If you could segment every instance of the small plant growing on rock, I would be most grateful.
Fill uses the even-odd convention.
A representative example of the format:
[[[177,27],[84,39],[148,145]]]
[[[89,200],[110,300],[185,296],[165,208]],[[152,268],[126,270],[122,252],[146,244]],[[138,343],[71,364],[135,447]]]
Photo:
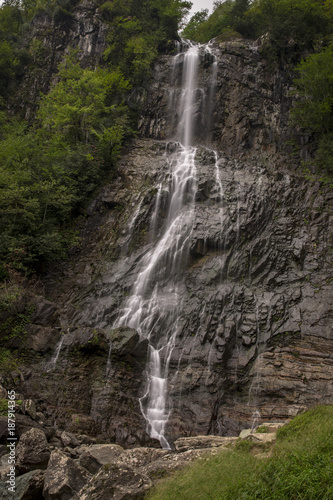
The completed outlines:
[[[256,432],[259,433],[268,433],[269,431],[268,427],[266,426],[261,426],[257,428]]]

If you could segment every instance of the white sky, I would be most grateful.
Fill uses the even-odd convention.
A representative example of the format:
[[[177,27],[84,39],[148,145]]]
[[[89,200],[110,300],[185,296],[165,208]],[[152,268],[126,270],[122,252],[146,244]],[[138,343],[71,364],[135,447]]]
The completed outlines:
[[[190,0],[193,4],[192,8],[190,12],[190,16],[191,16],[196,12],[201,10],[207,8],[209,9],[209,13],[213,12],[212,11],[213,4],[214,0]]]

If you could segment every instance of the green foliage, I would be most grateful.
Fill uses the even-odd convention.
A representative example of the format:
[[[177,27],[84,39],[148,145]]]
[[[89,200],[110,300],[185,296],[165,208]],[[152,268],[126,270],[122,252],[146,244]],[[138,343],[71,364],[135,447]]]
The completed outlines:
[[[6,376],[12,371],[16,370],[18,366],[18,360],[13,353],[9,350],[4,348],[0,348],[0,373],[1,373]]]
[[[320,0],[279,0],[256,0],[244,16],[250,20],[254,30],[252,34],[256,37],[268,32],[270,39],[270,44],[277,55],[282,55],[288,49],[289,41],[302,47],[311,47],[315,40],[316,36],[322,36],[330,33],[330,26],[332,18],[332,14],[327,7],[327,3]]]
[[[321,137],[319,142],[319,146],[317,151],[316,162],[319,166],[319,167],[332,174],[333,172],[333,134],[332,132],[325,134]],[[332,178],[330,178],[329,181],[332,182]]]
[[[256,0],[252,2],[248,0],[227,0],[223,2],[214,2],[214,12],[208,17],[204,15],[204,11],[194,14],[182,34],[196,41],[203,43],[228,31],[236,32],[243,36],[254,39],[267,34],[265,49],[266,55],[275,58],[288,57],[295,47],[300,50],[314,46],[318,39],[329,38],[333,31],[333,9],[332,0]]]
[[[75,243],[75,233],[68,231],[67,226],[72,216],[106,175],[114,168],[124,138],[130,133],[124,96],[129,89],[129,84],[119,70],[111,72],[104,69],[90,70],[81,68],[75,60],[75,54],[71,54],[60,66],[58,84],[42,99],[38,115],[39,122],[32,131],[23,123],[7,123],[5,134],[0,145],[0,229],[2,233],[0,244],[0,255],[4,261],[19,269],[25,270],[36,262],[64,257],[68,246]]]
[[[256,430],[257,433],[268,433],[269,431],[268,427],[263,425],[264,426],[259,426]]]
[[[64,140],[68,144],[77,145],[81,143],[87,144],[92,142],[92,137],[101,133],[107,129],[110,131],[115,127],[125,132],[126,120],[122,119],[120,124],[119,115],[121,114],[115,105],[106,103],[109,90],[114,93],[116,88],[119,95],[129,89],[128,83],[122,76],[118,69],[114,74],[100,68],[95,71],[87,69],[82,69],[76,61],[77,53],[73,53],[60,65],[59,74],[60,81],[43,99],[38,115],[46,134],[50,133]],[[118,140],[122,141],[122,133]]]
[[[7,416],[8,414],[8,401],[5,399],[0,399],[0,416]]]
[[[131,126],[135,117],[135,110],[130,111],[126,102],[133,83],[140,84],[149,76],[150,67],[160,51],[166,49],[170,40],[177,36],[178,25],[191,7],[191,2],[179,0],[119,0],[107,1],[100,6],[100,12],[109,26],[108,47],[105,53],[107,67],[81,68],[77,52],[70,53],[59,66],[57,81],[48,94],[42,97],[33,127],[5,112],[5,102],[19,84],[19,79],[29,66],[30,74],[42,67],[46,49],[36,37],[29,38],[29,22],[37,12],[46,12],[56,25],[69,21],[77,0],[5,0],[0,9],[0,229],[1,233],[0,248],[0,279],[6,279],[7,267],[25,272],[38,268],[42,262],[65,257],[69,247],[78,242],[77,232],[71,227],[71,219],[81,213],[82,208],[94,191],[106,177],[112,177],[120,150],[126,138],[134,133]]]
[[[176,0],[147,0],[143,1],[131,0],[124,1],[116,0],[112,2],[107,1],[100,7],[103,17],[109,24],[108,46],[104,54],[105,60],[113,66],[117,66],[131,82],[137,84],[142,82],[149,76],[151,64],[156,58],[159,52],[165,50],[171,40],[176,38],[179,25],[191,6],[191,2]]]
[[[293,82],[296,88],[294,94],[298,95],[300,99],[294,106],[291,115],[294,121],[302,127],[315,132],[324,133],[333,132],[333,43],[319,53],[311,55],[300,63],[296,69],[299,76]]]
[[[320,406],[295,418],[292,422],[278,431],[277,441],[270,459],[257,459],[251,455],[250,450],[223,451],[215,456],[202,459],[192,464],[184,470],[161,482],[146,498],[153,500],[175,500],[179,498],[186,500],[203,500],[208,498],[218,500],[238,500],[242,499],[255,500],[288,500],[292,499],[313,500],[319,499],[328,500],[333,497],[333,463],[332,459],[333,439],[333,406]]]
[[[215,3],[215,9],[209,17],[204,16],[205,12],[204,10],[193,15],[188,24],[190,33],[187,32],[187,27],[183,30],[182,35],[183,36],[191,35],[191,38],[197,42],[204,43],[230,29],[231,25],[231,13],[234,6],[235,2],[231,0],[227,0],[222,3]]]
[[[15,71],[18,65],[18,60],[11,45],[6,41],[0,42],[0,95],[5,95],[8,85],[11,80],[15,75]]]
[[[201,11],[197,12],[192,16],[182,32],[182,36],[187,39],[194,40],[198,41],[205,38],[205,34],[201,32],[204,27],[204,23],[208,18],[209,9],[202,9]]]
[[[297,98],[290,113],[291,123],[295,124],[311,132],[317,133],[319,137],[319,145],[316,160],[316,164],[321,168],[328,172],[333,172],[333,43],[320,52],[309,56],[296,67],[298,77],[294,79],[293,84],[295,88],[293,93]]]
[[[4,311],[14,315],[17,311],[17,305],[20,301],[22,296],[22,291],[23,293],[22,287],[17,284],[10,283],[10,284],[4,283],[6,284],[1,284],[0,289],[0,312]],[[7,277],[9,274],[7,272]]]

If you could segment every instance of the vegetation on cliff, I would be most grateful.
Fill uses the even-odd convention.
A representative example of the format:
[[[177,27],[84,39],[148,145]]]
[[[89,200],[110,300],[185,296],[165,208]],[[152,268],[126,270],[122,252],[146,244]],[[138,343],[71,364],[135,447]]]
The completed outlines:
[[[332,459],[333,439],[333,406],[318,406],[307,412],[298,416],[278,431],[276,444],[271,451],[267,448],[261,449],[263,453],[270,451],[271,455],[268,459],[254,455],[256,444],[244,440],[231,451],[224,450],[215,456],[200,460],[181,472],[176,473],[172,478],[165,480],[148,496],[149,500],[175,500],[180,498],[184,500],[204,500],[208,499],[225,500],[237,500],[241,499],[254,500],[288,500],[292,499],[312,500],[316,499],[327,500],[333,498],[333,463]]]
[[[16,109],[15,98],[26,73],[32,70],[43,49],[40,40],[34,37],[32,21],[35,15],[42,12],[47,15],[51,26],[58,22],[69,22],[78,2],[5,0],[0,9],[0,124],[0,229],[2,236],[0,244],[0,276],[6,279],[10,268],[28,272],[39,267],[41,263],[64,257],[68,248],[78,240],[71,221],[82,212],[82,208],[98,185],[105,179],[114,176],[117,157],[125,139],[135,132],[135,111],[128,106],[127,97],[133,85],[142,85],[149,75],[150,66],[159,53],[171,45],[183,17],[191,6],[189,2],[177,0],[157,0],[140,2],[133,0],[97,3],[98,12],[108,27],[108,43],[99,67],[92,69],[80,67],[77,53],[73,50],[60,64],[56,80],[48,93],[40,98],[39,108],[32,119],[25,119],[25,109]]]
[[[204,44],[213,38],[232,31],[246,37],[255,39],[264,35],[269,38],[269,50],[280,56],[287,54],[291,46],[297,44],[300,49],[305,47],[312,48],[317,42],[322,43],[323,39],[328,41],[333,31],[333,6],[331,0],[275,0],[256,0],[252,2],[248,0],[228,0],[214,2],[214,10],[208,17],[208,10],[204,9],[200,12],[194,14],[183,31],[183,36]]]
[[[309,132],[316,134],[318,144],[317,165],[328,171],[333,170],[333,56],[333,4],[330,0],[257,0],[251,2],[247,0],[215,1],[212,15],[208,16],[208,9],[193,14],[181,35],[204,44],[214,37],[223,41],[239,36],[255,39],[262,37],[260,52],[274,65],[278,63],[287,64],[295,70],[294,89],[293,93],[297,98],[290,117],[293,123]],[[299,62],[306,55],[305,59]]]

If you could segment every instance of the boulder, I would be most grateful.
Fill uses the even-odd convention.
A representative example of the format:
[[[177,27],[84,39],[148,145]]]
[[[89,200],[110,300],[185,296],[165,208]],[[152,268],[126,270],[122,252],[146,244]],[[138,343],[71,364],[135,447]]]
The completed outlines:
[[[276,440],[276,432],[271,433],[271,432],[267,433],[261,433],[249,434],[246,438],[246,440],[251,441],[257,443],[270,443]]]
[[[7,474],[10,472],[10,465],[8,464],[9,454],[5,454],[1,457],[0,462],[0,481],[6,481],[8,478]],[[0,496],[1,499],[3,497],[1,496]]]
[[[33,428],[22,435],[16,448],[16,465],[19,472],[23,473],[38,469],[46,469],[50,456],[50,449],[44,432],[39,429]]]
[[[15,500],[43,500],[43,494],[42,496],[45,473],[45,471],[41,470],[35,470],[27,473],[21,476],[16,479],[16,483]]]
[[[89,472],[59,450],[54,450],[51,455],[45,477],[43,495],[46,500],[70,500],[76,493],[82,489],[84,485],[88,482],[91,476]]]
[[[152,486],[152,482],[145,474],[136,472],[134,468],[126,465],[119,465],[113,464],[111,465],[105,465],[100,471],[79,493],[75,498],[78,500],[89,500],[93,499],[104,500],[127,500],[143,498],[145,494]]]
[[[29,416],[34,420],[36,419],[36,406],[33,400],[27,399],[29,400],[24,400],[21,405],[21,409],[22,413]]]
[[[42,426],[35,421],[31,419],[31,417],[27,415],[17,414],[16,415],[16,435],[20,437],[23,434],[33,428],[39,429],[42,430]]]
[[[101,466],[113,462],[123,453],[124,449],[120,446],[113,444],[103,444],[99,445],[93,445],[87,448],[83,452],[80,457],[80,464],[88,470],[91,474],[95,474],[99,470]]]
[[[1,443],[0,448],[0,458],[8,452],[7,446],[6,445],[2,445]]]
[[[46,353],[53,351],[56,345],[59,340],[60,336],[59,330],[52,327],[33,324],[29,324],[31,325],[27,325],[27,332],[30,340],[29,343],[29,348],[36,352],[45,354]]]
[[[245,439],[249,437],[249,436],[253,434],[254,431],[251,429],[244,429],[240,432],[239,437],[241,439]]]
[[[62,443],[64,447],[76,447],[80,445],[80,443],[79,441],[74,434],[67,431],[65,431],[61,433],[60,438]]]
[[[66,348],[68,352],[74,352],[78,349],[84,352],[93,352],[97,351],[108,352],[109,348],[108,338],[104,330],[96,328],[86,327],[80,327],[82,328],[77,328],[64,335],[63,344],[63,348]]]
[[[112,351],[113,354],[124,355],[124,354],[133,353],[138,344],[140,340],[139,335],[137,331],[131,328],[127,327],[120,327],[111,331]]]

